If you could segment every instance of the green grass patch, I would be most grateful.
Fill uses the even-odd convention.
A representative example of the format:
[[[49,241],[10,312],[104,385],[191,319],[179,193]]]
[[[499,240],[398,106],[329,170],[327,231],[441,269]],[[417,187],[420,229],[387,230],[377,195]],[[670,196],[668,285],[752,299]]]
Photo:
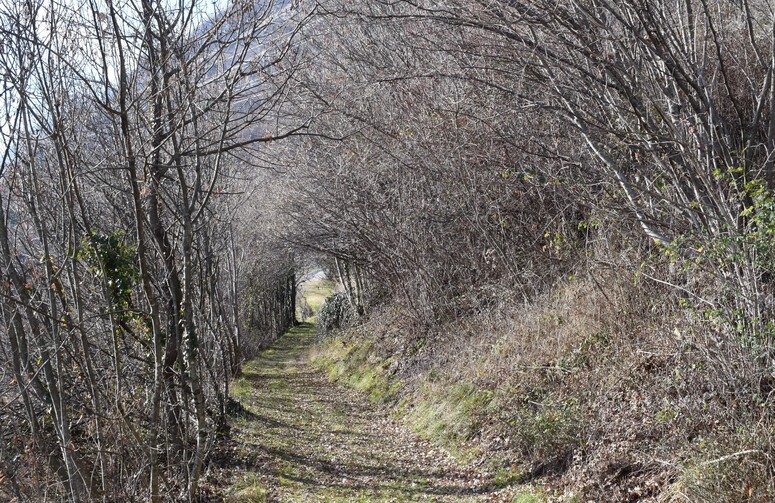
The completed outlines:
[[[237,378],[232,381],[230,387],[230,391],[232,396],[239,400],[245,399],[248,395],[251,389],[251,383],[243,376]]]
[[[317,348],[311,359],[312,365],[325,372],[330,380],[341,383],[366,393],[372,401],[379,403],[393,403],[394,416],[412,428],[418,435],[444,448],[461,462],[468,463],[484,455],[493,473],[492,485],[514,495],[513,501],[528,503],[546,501],[545,494],[529,486],[523,486],[524,475],[521,464],[484,452],[469,442],[487,420],[497,412],[511,392],[494,392],[467,382],[455,382],[451,376],[437,370],[423,376],[412,392],[402,393],[404,382],[389,373],[391,360],[379,360],[372,342],[361,338],[334,337],[328,339]],[[530,419],[518,435],[543,447],[560,447],[575,441],[571,424],[576,417],[573,403],[562,403],[554,407],[531,412]]]
[[[467,442],[479,429],[484,419],[495,411],[502,402],[501,396],[467,383],[451,384],[448,376],[436,372],[425,376],[413,394],[406,394],[399,400],[404,383],[399,379],[389,375],[390,361],[383,361],[375,358],[372,343],[362,339],[331,338],[320,346],[311,359],[314,366],[327,373],[330,380],[342,383],[365,392],[372,401],[383,403],[395,403],[395,415],[417,433],[437,445],[442,446],[460,461],[469,462],[483,454]],[[492,458],[493,477],[492,484],[509,492],[513,491],[513,502],[534,503],[546,501],[545,494],[531,487],[519,485],[524,476],[519,466],[511,464],[505,469],[502,459],[496,460]]]
[[[262,503],[270,501],[266,488],[261,483],[256,474],[251,472],[246,472],[232,485],[232,493],[227,496],[226,501],[233,503]]]
[[[413,400],[413,407],[406,412],[406,421],[420,435],[448,449],[459,459],[466,460],[477,454],[465,446],[466,441],[478,430],[482,416],[495,405],[493,393],[487,390],[481,390],[468,383],[451,384],[425,381],[419,388]]]
[[[324,343],[312,357],[311,362],[315,367],[327,373],[330,381],[344,383],[367,394],[372,402],[385,404],[394,401],[397,397],[402,385],[399,379],[389,375],[388,368],[390,362],[378,360],[371,355],[371,344],[362,341],[356,344],[346,344],[336,338],[331,338]]]
[[[516,495],[515,493],[512,503],[544,503],[547,499],[545,494],[532,488],[521,489]]]

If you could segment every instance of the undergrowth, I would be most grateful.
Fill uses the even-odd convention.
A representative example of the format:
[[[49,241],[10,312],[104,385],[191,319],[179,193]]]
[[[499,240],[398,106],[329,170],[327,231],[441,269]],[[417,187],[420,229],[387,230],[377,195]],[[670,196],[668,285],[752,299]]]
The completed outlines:
[[[470,460],[475,454],[473,449],[467,448],[466,444],[480,428],[483,418],[487,416],[488,410],[495,405],[492,391],[479,389],[470,383],[462,383],[443,385],[422,379],[413,396],[408,397],[402,402],[405,421],[411,425],[416,432],[444,447],[461,459]]]
[[[371,345],[366,342],[362,344],[349,344],[336,337],[328,340],[311,355],[311,363],[316,367],[326,372],[330,380],[347,384],[367,394],[373,402],[384,404],[394,402],[402,385],[400,380],[389,374],[389,362],[381,362],[372,357],[370,351]]]
[[[494,483],[501,486],[530,482],[547,485],[554,496],[611,501],[634,501],[645,498],[669,501],[771,501],[773,497],[771,450],[773,433],[768,384],[746,350],[680,308],[669,290],[635,285],[630,278],[610,275],[592,282],[579,279],[558,284],[556,288],[529,304],[503,303],[473,316],[449,322],[418,334],[390,309],[373,314],[365,324],[320,344],[313,362],[332,379],[367,392],[373,401],[389,405],[395,414],[419,433],[464,461],[476,461],[489,467]]]

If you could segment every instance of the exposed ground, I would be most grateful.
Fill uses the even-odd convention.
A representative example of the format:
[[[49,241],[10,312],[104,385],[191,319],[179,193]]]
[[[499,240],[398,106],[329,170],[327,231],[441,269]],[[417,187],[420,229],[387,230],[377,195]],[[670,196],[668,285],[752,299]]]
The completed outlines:
[[[365,395],[329,382],[325,375],[310,366],[308,349],[314,344],[315,332],[313,324],[304,324],[292,330],[244,368],[244,375],[234,383],[233,394],[240,402],[233,425],[231,446],[225,461],[233,467],[229,474],[232,486],[225,492],[227,501],[480,501],[538,501],[528,494],[516,496],[493,492],[490,480],[476,468],[461,466],[446,452],[419,438],[407,428],[389,417],[384,409],[369,402]]]

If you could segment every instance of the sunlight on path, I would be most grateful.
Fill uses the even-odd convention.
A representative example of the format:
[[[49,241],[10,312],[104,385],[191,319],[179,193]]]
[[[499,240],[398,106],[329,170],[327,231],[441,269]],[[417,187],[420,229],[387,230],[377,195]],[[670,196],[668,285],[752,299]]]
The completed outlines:
[[[230,501],[462,501],[485,500],[486,482],[479,479],[474,471],[457,467],[447,454],[415,436],[405,428],[386,418],[384,412],[357,393],[331,383],[308,364],[306,351],[315,343],[314,325],[303,324],[288,333],[244,368],[244,375],[234,383],[234,394],[243,407],[235,419],[233,431],[242,468],[233,485]]]

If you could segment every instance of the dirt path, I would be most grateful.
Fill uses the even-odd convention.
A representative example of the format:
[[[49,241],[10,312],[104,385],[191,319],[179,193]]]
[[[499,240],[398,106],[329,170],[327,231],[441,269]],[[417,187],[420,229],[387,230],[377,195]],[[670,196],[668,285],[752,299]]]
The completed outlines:
[[[332,383],[308,364],[306,351],[314,341],[314,326],[305,324],[288,333],[244,368],[244,376],[235,383],[234,393],[243,407],[234,423],[233,430],[232,462],[236,469],[228,501],[282,501],[295,502],[318,501],[492,501],[495,495],[487,495],[488,483],[474,470],[459,467],[447,454],[418,438],[405,427],[386,417],[385,413],[361,395]]]

